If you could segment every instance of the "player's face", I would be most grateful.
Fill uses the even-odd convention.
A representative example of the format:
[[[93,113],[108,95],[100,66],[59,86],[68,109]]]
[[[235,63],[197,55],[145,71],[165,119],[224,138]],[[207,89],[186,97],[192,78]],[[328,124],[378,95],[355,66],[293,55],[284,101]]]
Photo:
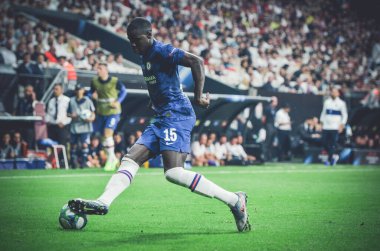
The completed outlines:
[[[151,44],[150,43],[150,36],[145,34],[142,34],[136,31],[131,31],[133,32],[128,33],[128,39],[130,40],[131,46],[134,52],[140,55],[143,55],[149,48]]]

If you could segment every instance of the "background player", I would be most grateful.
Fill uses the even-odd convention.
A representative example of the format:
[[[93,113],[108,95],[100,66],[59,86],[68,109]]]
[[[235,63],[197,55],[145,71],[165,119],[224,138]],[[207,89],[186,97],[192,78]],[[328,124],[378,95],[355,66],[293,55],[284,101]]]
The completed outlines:
[[[233,193],[222,188],[207,179],[203,175],[183,169],[184,162],[190,150],[190,142],[191,132],[196,119],[194,111],[189,100],[181,90],[177,66],[182,65],[191,68],[195,84],[194,99],[196,105],[207,108],[210,102],[209,95],[202,96],[203,87],[205,79],[203,61],[196,56],[176,48],[169,44],[164,44],[153,39],[151,23],[143,18],[135,18],[128,26],[127,33],[133,49],[137,53],[141,55],[143,75],[147,84],[152,106],[156,114],[155,119],[146,129],[136,143],[124,157],[117,173],[112,176],[103,194],[96,200],[92,201],[80,199],[69,200],[69,206],[74,211],[89,214],[106,214],[113,200],[119,195],[130,185],[140,166],[152,157],[162,153],[163,159],[165,176],[167,180],[175,184],[187,187],[192,191],[207,197],[216,198],[229,206],[235,218],[236,224],[239,231],[250,231],[246,206],[247,195],[242,192]]]
[[[322,140],[324,147],[328,154],[328,161],[324,164],[329,165],[335,165],[340,157],[334,154],[339,135],[343,130],[347,121],[348,116],[346,104],[343,100],[339,98],[340,94],[338,89],[334,86],[331,90],[331,96],[325,100],[321,114],[320,119],[323,127],[322,136]]]
[[[114,145],[113,134],[120,119],[121,108],[121,104],[127,95],[127,91],[122,82],[119,81],[117,77],[110,77],[106,62],[100,62],[97,68],[97,72],[98,76],[93,78],[91,88],[92,97],[97,101],[96,111],[97,115],[94,125],[94,130],[99,132],[103,135],[102,144],[107,154],[107,161],[103,170],[110,171],[115,170],[119,161],[116,157],[114,151]]]

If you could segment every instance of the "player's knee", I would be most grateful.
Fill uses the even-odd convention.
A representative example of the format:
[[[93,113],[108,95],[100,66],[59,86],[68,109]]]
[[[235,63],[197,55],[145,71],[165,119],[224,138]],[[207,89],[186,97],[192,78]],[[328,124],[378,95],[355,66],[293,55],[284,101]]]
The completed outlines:
[[[172,183],[179,184],[181,179],[183,168],[181,167],[174,167],[176,168],[172,168],[166,171],[164,175],[165,175],[166,180]]]
[[[113,137],[106,137],[105,139],[104,137],[103,144],[103,145],[105,148],[112,147],[114,146],[114,142]]]

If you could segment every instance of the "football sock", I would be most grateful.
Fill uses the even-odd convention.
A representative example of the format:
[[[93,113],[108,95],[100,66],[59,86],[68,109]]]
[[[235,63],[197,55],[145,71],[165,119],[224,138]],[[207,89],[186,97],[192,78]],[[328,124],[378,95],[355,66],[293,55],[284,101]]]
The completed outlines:
[[[227,191],[204,177],[204,176],[194,172],[186,170],[181,167],[172,168],[165,172],[165,176],[167,180],[171,182],[182,186],[187,187],[193,192],[195,192],[204,196],[214,198],[214,197],[230,206],[235,206],[238,200],[238,196],[234,193]]]
[[[97,200],[104,203],[108,206],[110,206],[114,199],[120,195],[131,183],[139,168],[138,164],[130,158],[124,157],[117,172],[112,176],[107,185],[104,192]]]
[[[112,160],[116,159],[116,158],[114,150],[114,141],[112,137],[106,137],[102,143],[105,150],[107,154],[107,160]]]

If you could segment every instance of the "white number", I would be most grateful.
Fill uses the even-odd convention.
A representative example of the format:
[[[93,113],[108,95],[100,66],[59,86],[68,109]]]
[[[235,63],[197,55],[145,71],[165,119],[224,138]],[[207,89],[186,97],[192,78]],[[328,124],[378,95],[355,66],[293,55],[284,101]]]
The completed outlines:
[[[170,129],[165,129],[164,131],[165,135],[165,139],[163,140],[167,141],[171,141],[173,142],[177,140],[177,136],[176,129],[174,128],[168,128]]]

